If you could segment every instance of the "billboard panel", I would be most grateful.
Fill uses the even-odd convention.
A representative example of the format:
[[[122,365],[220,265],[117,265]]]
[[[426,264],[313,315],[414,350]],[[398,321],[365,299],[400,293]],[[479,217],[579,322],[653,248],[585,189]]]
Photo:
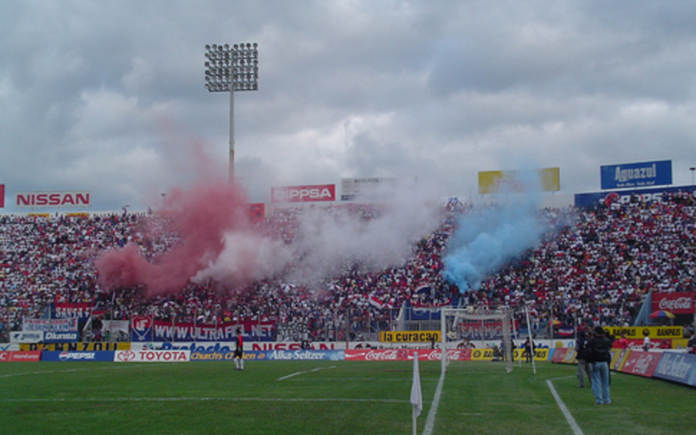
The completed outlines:
[[[359,201],[363,200],[368,201],[380,201],[388,199],[394,196],[398,181],[397,178],[370,177],[366,178],[345,178],[341,179],[341,201]]]
[[[624,188],[646,187],[672,184],[672,167],[670,159],[665,161],[657,161],[625,164],[600,166],[601,190],[611,189]]]
[[[516,193],[539,189],[545,192],[560,191],[560,168],[556,167],[554,168],[544,168],[531,171],[480,171],[478,174],[478,186],[479,194]]]
[[[0,184],[0,208],[4,208],[5,192],[5,186],[4,184]]]
[[[90,192],[21,192],[16,194],[16,207],[29,207],[33,208],[40,207],[73,207],[77,206],[82,207],[90,205]]]
[[[311,202],[336,201],[335,184],[325,184],[323,185],[310,185],[294,186],[272,187],[271,189],[272,203],[298,203]]]
[[[690,195],[696,193],[696,186],[679,186],[677,187],[667,187],[651,189],[640,189],[616,191],[575,194],[574,199],[574,205],[577,207],[589,207],[599,205],[609,206],[613,203],[617,203],[624,204],[633,201],[645,202],[658,201],[662,201],[663,197],[681,192]]]

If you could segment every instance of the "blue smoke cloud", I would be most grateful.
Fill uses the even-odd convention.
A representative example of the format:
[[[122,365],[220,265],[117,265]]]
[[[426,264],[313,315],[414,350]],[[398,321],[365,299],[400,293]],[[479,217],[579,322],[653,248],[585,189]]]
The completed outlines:
[[[505,264],[539,243],[545,227],[539,217],[539,209],[531,202],[523,204],[508,204],[477,207],[459,217],[456,230],[448,240],[443,258],[443,278],[458,287],[462,293],[469,290],[479,290],[482,280]]]

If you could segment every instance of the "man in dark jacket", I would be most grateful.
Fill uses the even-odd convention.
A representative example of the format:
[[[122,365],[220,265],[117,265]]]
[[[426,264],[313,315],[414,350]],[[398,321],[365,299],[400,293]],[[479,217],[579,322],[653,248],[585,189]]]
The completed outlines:
[[[589,341],[587,345],[588,349],[588,360],[591,364],[591,370],[592,377],[591,386],[595,399],[595,403],[599,405],[611,403],[610,395],[609,364],[611,360],[611,351],[612,342],[607,335],[604,329],[598,326],[594,330],[594,335]]]
[[[590,388],[592,384],[591,374],[589,368],[589,364],[587,360],[588,348],[587,349],[588,342],[588,338],[586,335],[585,331],[579,331],[575,346],[577,365],[577,376],[579,383],[579,388],[584,388],[584,379],[587,377]]]

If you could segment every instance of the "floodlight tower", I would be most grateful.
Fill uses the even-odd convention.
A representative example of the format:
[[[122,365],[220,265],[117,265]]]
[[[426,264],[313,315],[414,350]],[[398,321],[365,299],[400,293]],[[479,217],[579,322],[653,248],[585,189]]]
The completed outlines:
[[[258,43],[243,43],[231,45],[205,45],[207,51],[204,57],[208,59],[205,63],[205,87],[211,92],[229,92],[230,98],[229,125],[229,181],[234,182],[234,91],[258,91]]]

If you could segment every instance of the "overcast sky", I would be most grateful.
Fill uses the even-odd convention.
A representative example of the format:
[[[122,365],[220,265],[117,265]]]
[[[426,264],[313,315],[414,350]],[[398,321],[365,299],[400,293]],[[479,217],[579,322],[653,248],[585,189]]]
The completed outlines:
[[[407,177],[440,187],[439,196],[476,196],[478,171],[560,167],[562,195],[600,190],[600,165],[671,159],[674,185],[691,184],[696,158],[696,1],[530,0],[418,0],[173,1],[7,0],[0,2],[0,182],[6,185],[5,212],[14,211],[15,192],[90,191],[93,211],[158,206],[162,194],[205,177],[226,177],[228,167],[229,95],[209,92],[204,87],[205,44],[259,43],[259,91],[235,93],[236,174],[253,201],[269,201],[271,185],[337,184],[345,177]]]

